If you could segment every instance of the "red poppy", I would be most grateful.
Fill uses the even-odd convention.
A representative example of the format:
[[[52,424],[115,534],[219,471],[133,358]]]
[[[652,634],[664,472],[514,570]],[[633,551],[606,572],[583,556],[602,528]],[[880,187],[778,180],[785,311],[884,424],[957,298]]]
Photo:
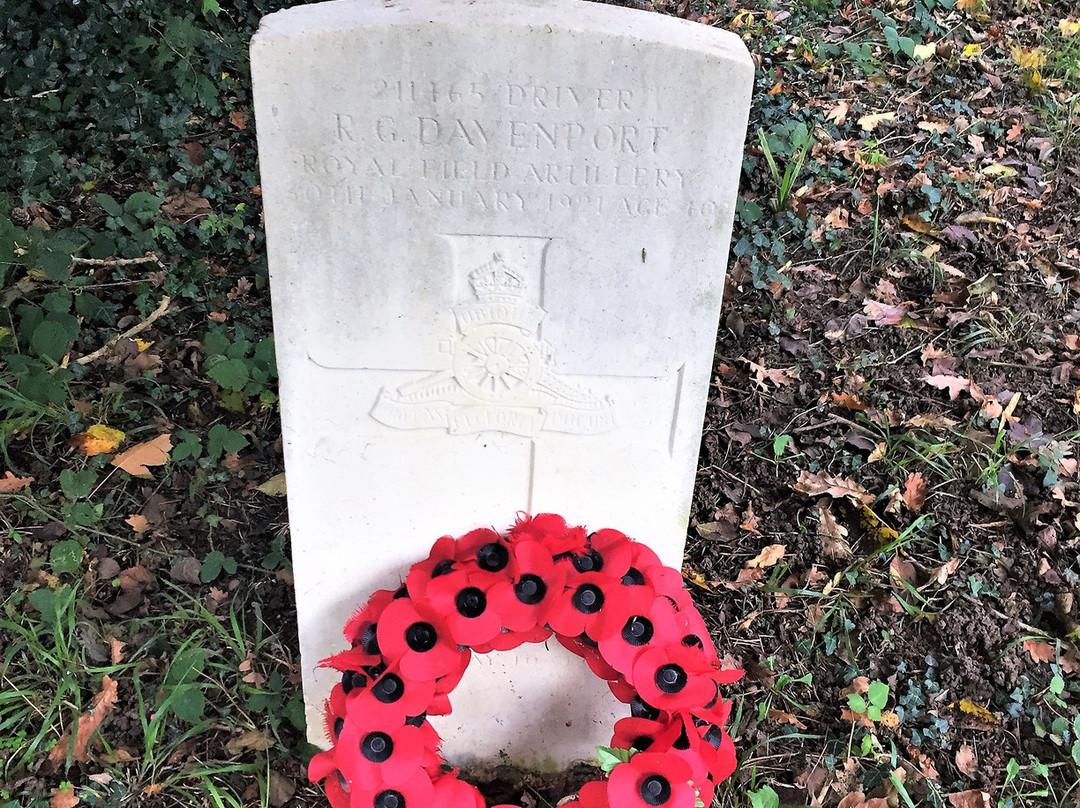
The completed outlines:
[[[360,648],[362,653],[367,655],[368,661],[360,664],[378,664],[380,651],[377,642],[375,625],[378,618],[383,612],[388,604],[394,599],[395,592],[390,590],[380,590],[375,592],[365,605],[355,612],[349,619],[344,628],[344,634],[348,642],[355,648]]]
[[[620,615],[624,620],[630,616],[631,602],[625,586],[612,586],[609,579],[599,573],[580,574],[576,579],[576,587],[567,589],[559,595],[548,617],[548,623],[555,632],[572,638],[585,632],[591,640],[598,641],[618,630]]]
[[[695,808],[696,794],[689,782],[692,774],[691,767],[679,758],[668,755],[644,752],[635,755],[627,762],[616,765],[609,776],[607,792],[609,804],[623,808]]]
[[[512,631],[529,632],[545,622],[547,613],[552,607],[565,585],[567,570],[561,565],[556,565],[549,550],[541,543],[529,539],[513,545],[515,576],[504,579],[493,585],[488,592],[489,602],[500,616],[504,626]]]
[[[629,717],[623,718],[616,722],[612,739],[610,745],[615,748],[626,749],[636,748],[640,753],[649,750],[673,726],[669,714],[664,713],[657,719],[651,719],[635,717]]]
[[[371,724],[358,720],[348,720],[339,735],[337,758],[342,772],[350,785],[358,784],[365,789],[403,785],[418,772],[423,773],[422,763],[425,749],[424,734],[420,728],[409,725],[398,726],[391,731],[370,728]]]
[[[554,556],[569,552],[577,552],[586,546],[587,535],[583,527],[570,527],[560,515],[544,513],[533,516],[522,515],[508,533],[507,539],[512,543],[529,540],[542,542]]]
[[[490,587],[491,582],[472,570],[461,569],[449,573],[433,580],[426,586],[426,603],[442,616],[448,628],[453,641],[462,646],[473,646],[489,642],[501,631],[503,623],[501,616],[490,604],[485,586]]]
[[[643,700],[656,708],[673,711],[703,707],[716,698],[717,692],[716,684],[710,676],[711,670],[697,651],[678,644],[646,649],[634,662],[631,680]]]
[[[375,726],[392,727],[405,721],[408,717],[418,715],[428,711],[435,692],[436,683],[429,679],[410,679],[401,675],[399,669],[395,668],[385,672],[366,688],[352,691],[345,698],[345,710],[339,714],[344,717],[363,716]]]
[[[434,798],[431,804],[440,808],[486,808],[486,804],[480,793],[474,786],[457,779],[457,772],[454,771],[434,781]]]
[[[465,653],[451,637],[441,617],[436,611],[427,608],[421,603],[415,603],[406,598],[394,600],[386,607],[379,619],[377,630],[378,643],[384,656],[397,661],[401,671],[405,677],[417,679],[435,679],[458,668]]]
[[[332,808],[351,808],[351,801],[345,780],[339,773],[335,772],[333,776],[328,777],[324,785],[324,789]]]
[[[420,769],[409,779],[392,787],[381,785],[373,787],[363,787],[356,782],[349,785],[350,798],[349,808],[427,808],[433,804],[434,789],[431,778]]]
[[[424,596],[426,588],[430,581],[443,575],[457,568],[457,543],[451,536],[443,536],[435,542],[426,560],[413,564],[406,578],[406,587],[410,597],[415,601],[421,600]]]
[[[575,571],[579,573],[592,572],[601,573],[612,579],[620,580],[628,572],[633,555],[631,548],[632,542],[621,532],[610,529],[601,529],[589,535],[586,547],[582,551],[572,555],[570,561]]]
[[[608,783],[604,781],[592,781],[585,784],[580,790],[578,796],[578,801],[574,804],[574,808],[610,808],[607,791]]]
[[[666,595],[674,597],[677,593],[684,592],[682,576],[679,570],[664,565],[654,551],[645,544],[638,542],[631,542],[629,546],[631,553],[631,565],[622,578],[623,583],[630,586],[646,586],[653,590],[654,595]]]
[[[701,748],[702,753],[709,768],[713,783],[720,783],[732,774],[736,770],[737,762],[734,743],[730,737],[721,727],[711,724],[703,724],[696,729],[703,742]]]
[[[620,625],[608,626],[607,621],[620,619],[625,616],[614,612],[605,615],[598,630],[606,637],[598,642],[598,647],[606,662],[621,673],[629,675],[637,656],[646,648],[678,642],[681,634],[680,620],[674,604],[668,597],[654,597],[650,603],[639,602],[634,598],[635,607]]]
[[[494,651],[506,651],[515,649],[526,643],[542,643],[551,637],[552,631],[547,626],[537,626],[529,631],[503,631],[490,642],[472,649],[477,653],[488,653]]]

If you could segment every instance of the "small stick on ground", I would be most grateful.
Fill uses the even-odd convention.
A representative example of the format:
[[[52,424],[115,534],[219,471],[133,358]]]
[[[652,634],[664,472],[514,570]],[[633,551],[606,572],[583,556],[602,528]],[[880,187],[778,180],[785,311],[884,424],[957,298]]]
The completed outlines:
[[[111,267],[128,266],[149,263],[155,263],[164,270],[165,267],[154,251],[141,257],[125,259],[120,258],[94,259],[77,257],[73,257],[70,269],[72,272],[78,266],[103,267]]]
[[[156,321],[165,314],[171,302],[171,298],[167,295],[162,298],[157,308],[145,319],[126,331],[111,338],[105,345],[93,352],[76,360],[76,364],[85,365],[94,361],[102,356],[121,339],[131,338],[144,331]]]

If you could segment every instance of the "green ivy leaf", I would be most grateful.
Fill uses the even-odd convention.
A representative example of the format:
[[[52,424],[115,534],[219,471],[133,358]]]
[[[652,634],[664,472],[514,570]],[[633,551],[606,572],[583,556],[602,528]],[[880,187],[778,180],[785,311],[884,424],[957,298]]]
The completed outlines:
[[[779,808],[779,797],[775,791],[769,786],[763,786],[760,790],[747,792],[750,799],[752,808]]]
[[[852,693],[847,696],[849,708],[854,712],[865,714],[867,711],[868,706],[866,701],[860,694]]]
[[[72,315],[67,313],[51,312],[46,317],[34,330],[30,339],[30,344],[33,351],[39,355],[57,362],[61,361],[67,349],[68,344],[78,336],[80,329],[80,325],[77,319]]]
[[[222,12],[218,0],[202,0],[202,12],[204,15],[211,14],[216,16]]]
[[[204,560],[200,570],[200,579],[203,583],[207,583],[211,582],[217,578],[223,570],[231,575],[236,573],[237,569],[237,562],[231,557],[226,556],[219,551],[216,550],[209,553]]]

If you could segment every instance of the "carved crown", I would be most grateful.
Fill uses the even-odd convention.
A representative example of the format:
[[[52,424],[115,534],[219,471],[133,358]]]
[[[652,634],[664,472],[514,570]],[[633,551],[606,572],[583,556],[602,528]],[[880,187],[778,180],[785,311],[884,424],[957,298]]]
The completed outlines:
[[[476,296],[482,300],[501,300],[510,301],[521,297],[526,287],[526,282],[522,275],[507,266],[500,254],[497,252],[492,254],[492,260],[473,270],[468,278]]]

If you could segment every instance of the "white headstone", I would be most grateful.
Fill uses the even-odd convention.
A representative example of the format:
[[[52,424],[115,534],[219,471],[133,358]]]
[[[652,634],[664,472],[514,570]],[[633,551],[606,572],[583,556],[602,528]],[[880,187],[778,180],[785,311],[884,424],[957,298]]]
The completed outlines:
[[[251,49],[281,397],[295,581],[310,738],[323,745],[321,705],[337,675],[315,665],[344,646],[340,632],[348,615],[376,588],[392,588],[438,537],[484,526],[507,529],[518,511],[561,513],[571,524],[617,528],[651,545],[669,566],[681,564],[723,287],[753,71],[747,51],[736,35],[673,18],[573,0],[342,0],[294,8],[265,17]],[[627,714],[578,659],[552,644],[476,657],[452,697],[455,714],[435,722],[452,763],[503,762],[547,768],[594,755],[594,745],[608,743],[615,717]]]

